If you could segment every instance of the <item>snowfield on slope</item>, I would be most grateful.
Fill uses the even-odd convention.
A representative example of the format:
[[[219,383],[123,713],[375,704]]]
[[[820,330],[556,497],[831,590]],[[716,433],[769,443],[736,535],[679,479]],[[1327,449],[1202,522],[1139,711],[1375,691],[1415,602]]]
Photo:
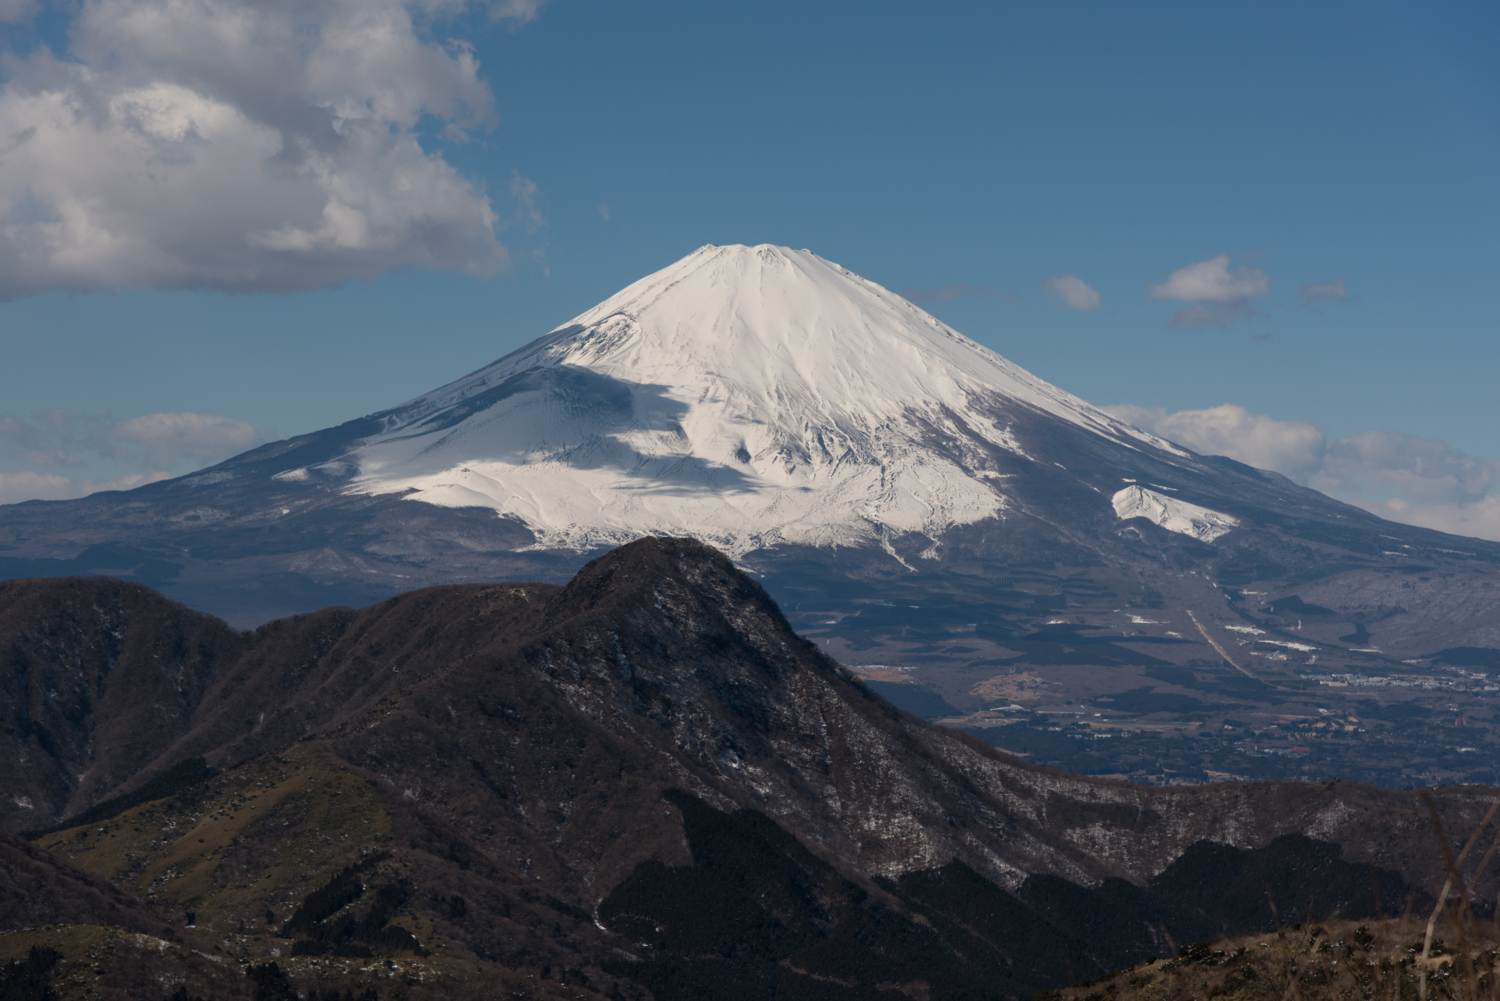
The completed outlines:
[[[1120,490],[1113,495],[1112,501],[1117,517],[1123,520],[1139,517],[1144,518],[1169,531],[1190,536],[1208,544],[1239,526],[1239,520],[1232,516],[1147,490],[1137,485]]]
[[[1024,454],[1005,418],[1008,407],[1029,406],[1125,445],[1187,454],[1038,379],[887,290],[805,250],[766,246],[707,246],[629,287],[542,338],[470,375],[384,414],[384,431],[367,439],[352,455],[360,470],[350,489],[456,507],[482,506],[522,520],[538,537],[538,547],[583,549],[622,543],[645,534],[694,535],[734,555],[782,542],[821,546],[869,544],[908,531],[936,538],[950,527],[1004,515],[1007,505],[993,450]]]

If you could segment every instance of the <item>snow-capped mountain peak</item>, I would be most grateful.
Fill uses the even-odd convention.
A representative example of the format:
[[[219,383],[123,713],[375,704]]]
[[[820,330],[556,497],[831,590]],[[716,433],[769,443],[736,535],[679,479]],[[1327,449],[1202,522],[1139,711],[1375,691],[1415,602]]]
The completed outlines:
[[[527,523],[544,547],[590,548],[653,533],[694,535],[736,554],[783,542],[823,545],[864,545],[893,533],[920,532],[936,539],[948,528],[1003,514],[1008,504],[994,451],[1025,455],[1006,418],[1017,406],[1044,412],[1127,446],[1184,454],[1018,368],[906,300],[808,251],[765,246],[707,246],[630,286],[533,343],[456,382],[382,415],[385,429],[353,452],[360,471],[351,488],[364,493],[395,493],[442,506],[486,506]]]

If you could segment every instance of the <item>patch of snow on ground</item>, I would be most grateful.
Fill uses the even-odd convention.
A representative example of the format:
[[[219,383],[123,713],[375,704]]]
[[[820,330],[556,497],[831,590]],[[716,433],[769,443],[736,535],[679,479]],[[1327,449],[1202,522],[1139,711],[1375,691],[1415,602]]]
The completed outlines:
[[[1112,499],[1115,512],[1121,520],[1142,517],[1167,530],[1190,536],[1209,543],[1238,527],[1240,522],[1234,517],[1177,499],[1165,496],[1136,485],[1117,492]]]

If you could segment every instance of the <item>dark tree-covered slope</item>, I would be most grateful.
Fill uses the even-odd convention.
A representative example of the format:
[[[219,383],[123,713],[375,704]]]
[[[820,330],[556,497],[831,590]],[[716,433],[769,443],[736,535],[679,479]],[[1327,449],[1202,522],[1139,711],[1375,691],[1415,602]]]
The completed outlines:
[[[795,634],[766,592],[718,552],[688,539],[644,539],[591,562],[567,585],[468,585],[419,590],[361,610],[330,609],[239,633],[137,586],[102,579],[6,583],[0,647],[6,674],[8,800],[0,805],[8,829],[42,831],[34,846],[114,886],[179,930],[188,919],[236,970],[273,958],[303,995],[334,965],[385,955],[414,978],[402,990],[477,990],[491,978],[518,977],[551,990],[649,991],[657,997],[838,997],[925,986],[931,997],[1021,997],[1169,949],[1166,942],[1271,924],[1257,906],[1270,888],[1285,917],[1323,906],[1350,917],[1397,910],[1435,890],[1443,858],[1416,793],[1342,783],[1251,783],[1159,789],[1047,770],[901,712]],[[1435,796],[1451,838],[1466,837],[1495,791],[1452,787]]]

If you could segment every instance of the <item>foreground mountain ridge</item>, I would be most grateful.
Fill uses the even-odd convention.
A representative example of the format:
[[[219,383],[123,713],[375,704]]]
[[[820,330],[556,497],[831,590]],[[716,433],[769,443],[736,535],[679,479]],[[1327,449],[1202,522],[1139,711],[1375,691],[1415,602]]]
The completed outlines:
[[[817,840],[832,857],[890,875],[959,855],[1009,886],[1038,870],[1086,880],[1114,875],[1143,880],[1203,835],[1197,803],[1226,799],[1214,812],[1231,844],[1268,839],[1283,830],[1358,838],[1359,824],[1346,797],[1325,797],[1326,783],[1153,788],[1053,771],[1004,754],[969,736],[903,715],[794,632],[762,588],[721,555],[693,540],[647,539],[592,562],[565,587],[533,584],[466,585],[416,591],[362,611],[334,608],[240,632],[125,582],[87,579],[0,582],[0,621],[12,666],[6,693],[17,743],[5,784],[25,794],[0,805],[7,829],[49,827],[194,756],[218,769],[348,725],[381,703],[469,682],[482,662],[539,678],[579,717],[670,754],[678,780],[716,806],[751,805]],[[955,810],[1008,832],[1002,842],[944,829]],[[1079,811],[1079,844],[1046,808],[1053,794],[1071,801],[1062,812]],[[1409,796],[1352,785],[1376,813]],[[1290,796],[1266,816],[1256,816],[1255,799]],[[909,820],[873,819],[900,802]],[[1371,854],[1369,861],[1395,865],[1401,860]],[[1117,829],[1105,816],[1134,818]]]
[[[723,555],[693,540],[647,538],[594,560],[567,584],[460,585],[413,592],[360,611],[334,608],[240,632],[135,585],[101,578],[0,583],[0,635],[12,745],[0,768],[12,796],[0,815],[9,830],[57,828],[36,838],[70,886],[88,882],[66,866],[112,881],[186,936],[179,982],[237,997],[228,973],[273,957],[296,983],[337,983],[399,967],[411,997],[480,997],[501,976],[657,999],[879,996],[884,991],[926,991],[931,998],[1019,997],[1171,949],[1166,939],[1269,927],[1268,888],[1286,921],[1307,912],[1352,917],[1429,904],[1443,862],[1417,794],[1340,782],[1154,788],[1051,771],[900,712],[795,633],[765,591]],[[1495,790],[1454,787],[1434,792],[1445,826],[1459,838],[1480,820]],[[8,941],[83,947],[45,928]],[[194,948],[240,966],[188,962]],[[387,967],[360,965],[365,954],[392,957]],[[0,864],[35,872],[36,859]],[[1473,889],[1493,896],[1493,875]]]

